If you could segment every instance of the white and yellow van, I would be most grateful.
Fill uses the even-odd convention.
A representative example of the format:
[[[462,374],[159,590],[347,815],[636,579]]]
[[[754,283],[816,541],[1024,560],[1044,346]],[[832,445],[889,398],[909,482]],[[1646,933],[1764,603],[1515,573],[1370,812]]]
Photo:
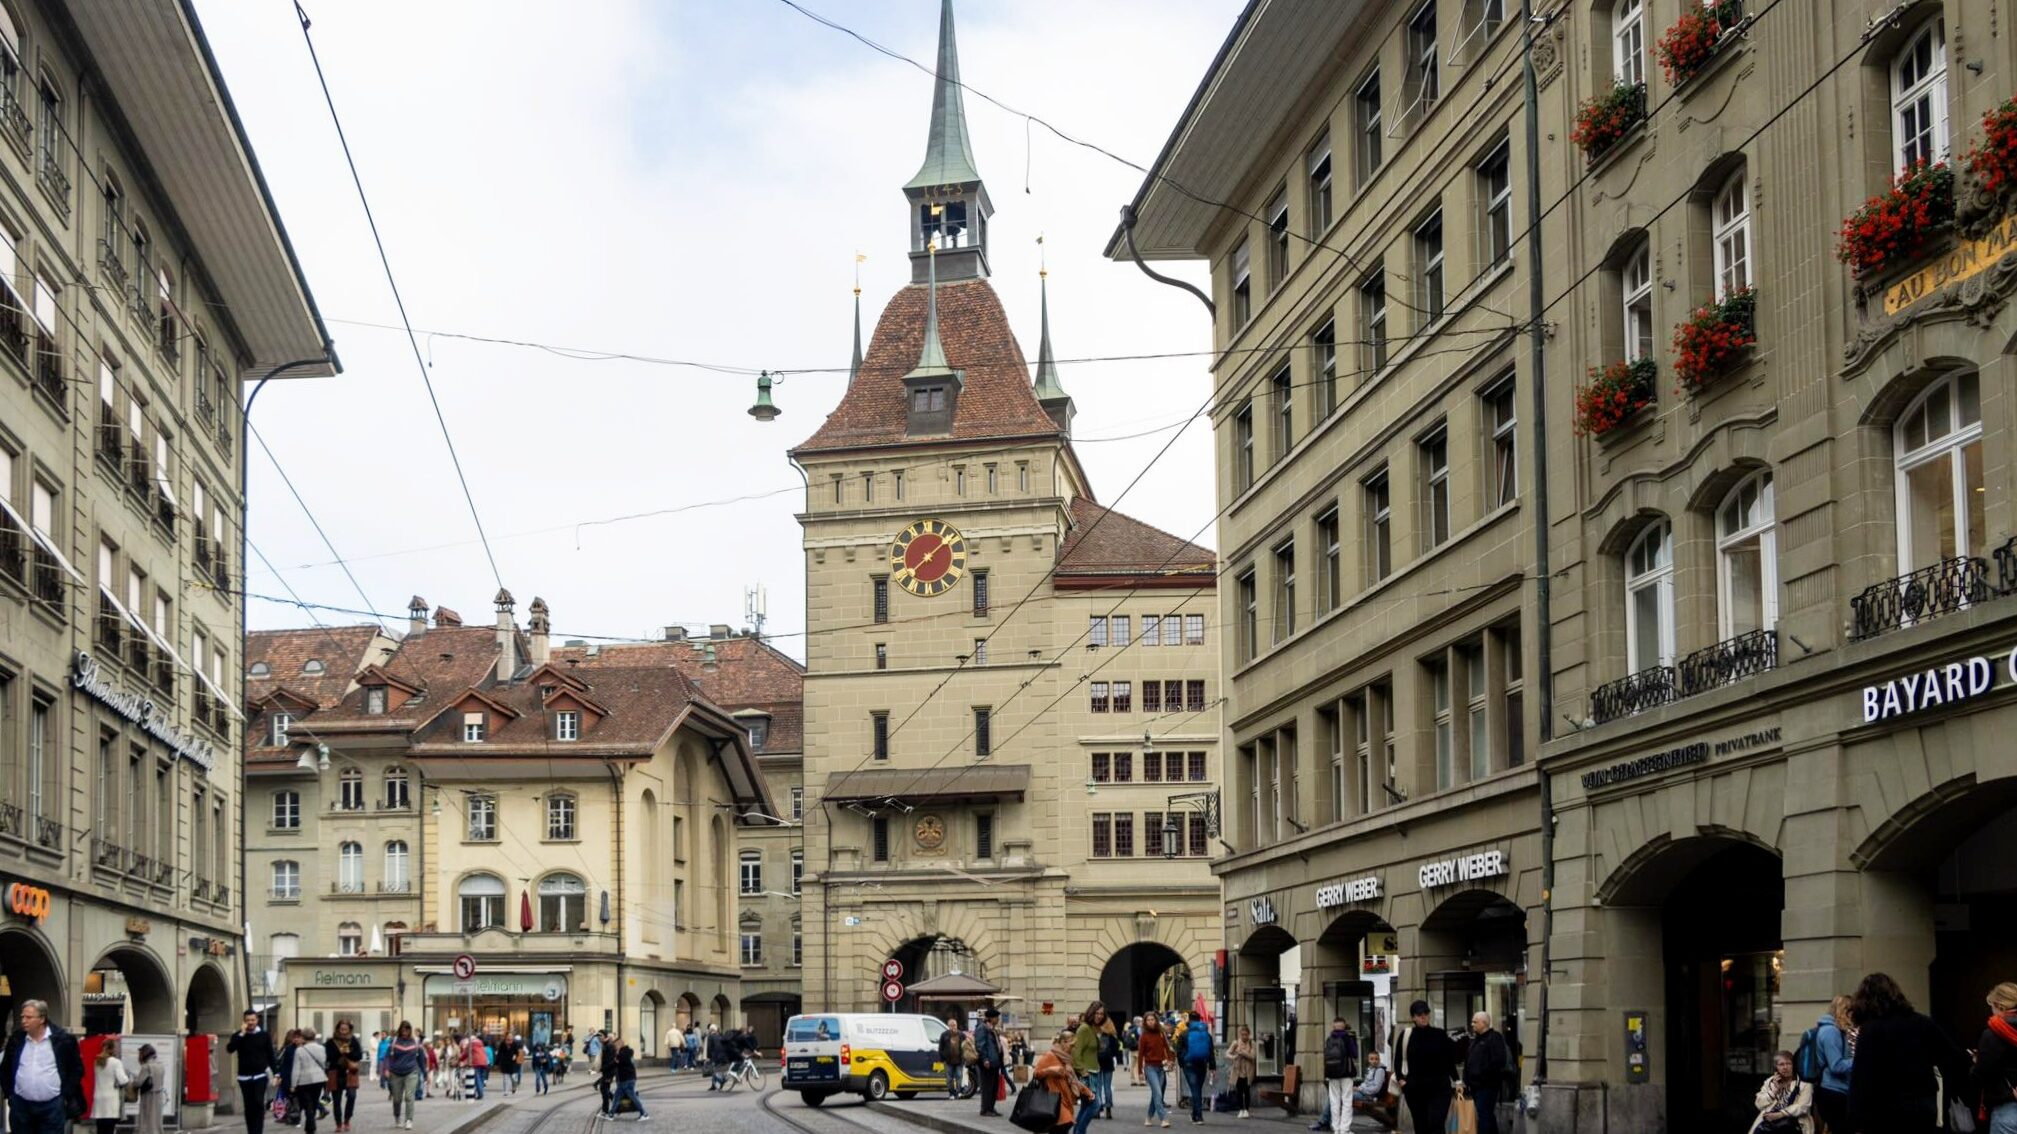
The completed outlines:
[[[786,1023],[783,1044],[783,1089],[799,1091],[807,1106],[818,1106],[834,1094],[849,1093],[879,1101],[890,1096],[907,1099],[922,1091],[944,1091],[945,1077],[937,1046],[947,1026],[929,1015],[890,1013],[829,1013],[792,1016]]]

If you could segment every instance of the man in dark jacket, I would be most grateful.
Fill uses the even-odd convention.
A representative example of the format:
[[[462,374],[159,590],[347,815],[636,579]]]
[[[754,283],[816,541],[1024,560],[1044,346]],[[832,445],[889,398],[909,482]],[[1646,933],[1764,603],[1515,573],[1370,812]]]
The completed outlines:
[[[1000,1011],[991,1007],[983,1012],[981,1020],[973,1032],[973,1041],[976,1058],[976,1069],[980,1099],[980,1116],[998,1116],[996,1106],[1003,1060],[1001,1041],[996,1029]]]
[[[1456,1052],[1454,1041],[1440,1028],[1431,1023],[1430,1005],[1425,1000],[1415,1000],[1411,1006],[1412,1025],[1402,1030],[1395,1043],[1391,1069],[1393,1082],[1406,1101],[1416,1131],[1442,1131],[1445,1127],[1453,1091]]]
[[[248,1011],[242,1015],[241,1031],[227,1038],[226,1051],[235,1056],[235,1073],[240,1091],[247,1134],[263,1134],[266,1106],[266,1093],[276,1055],[270,1035],[260,1025],[260,1017],[256,1012]]]
[[[960,1089],[963,1063],[962,1048],[965,1035],[957,1014],[946,1016],[946,1029],[939,1037],[938,1050],[949,1097],[957,1099]]]
[[[725,1088],[727,1074],[734,1062],[733,1046],[729,1038],[717,1028],[711,1025],[705,1041],[705,1052],[711,1071],[710,1092]]]
[[[603,1114],[610,1114],[616,1073],[618,1041],[616,1037],[599,1030],[595,1035],[599,1041],[598,1072],[597,1086],[601,1096]]]
[[[1471,1018],[1471,1029],[1474,1037],[1466,1054],[1462,1080],[1477,1112],[1477,1134],[1500,1134],[1496,1119],[1496,1106],[1503,1090],[1510,1064],[1510,1055],[1503,1035],[1494,1029],[1490,1013],[1480,1011]]]
[[[1851,1017],[1858,1029],[1850,1080],[1849,1109],[1852,1128],[1872,1134],[1923,1134],[1946,1126],[1938,1099],[1942,1089],[1934,1074],[1937,1068],[1948,1092],[1968,1080],[1969,1060],[1940,1027],[1914,1009],[1895,981],[1884,973],[1872,973],[1861,982],[1852,1002]]]
[[[46,1002],[31,998],[21,1004],[19,1029],[9,1036],[0,1063],[0,1095],[8,1101],[9,1127],[13,1134],[65,1134],[68,1122],[82,1119],[87,1109],[83,1088],[83,1063],[75,1037],[48,1022]]]

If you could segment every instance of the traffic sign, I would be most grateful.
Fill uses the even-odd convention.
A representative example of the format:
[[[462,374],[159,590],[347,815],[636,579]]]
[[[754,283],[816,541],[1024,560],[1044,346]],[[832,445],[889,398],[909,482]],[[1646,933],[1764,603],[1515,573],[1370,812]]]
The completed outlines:
[[[882,975],[886,981],[900,981],[905,971],[904,966],[900,960],[891,957],[883,963],[881,969]]]
[[[892,979],[884,982],[882,988],[882,996],[885,1001],[894,1004],[902,998],[906,988],[900,981]]]
[[[452,968],[453,974],[458,980],[467,981],[474,977],[476,970],[476,961],[470,954],[459,954],[453,959]]]

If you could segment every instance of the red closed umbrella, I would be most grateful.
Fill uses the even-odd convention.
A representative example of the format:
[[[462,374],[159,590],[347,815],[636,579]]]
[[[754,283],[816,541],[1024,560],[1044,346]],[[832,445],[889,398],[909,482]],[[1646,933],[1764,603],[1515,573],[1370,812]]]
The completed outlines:
[[[530,932],[534,926],[532,907],[529,890],[521,892],[521,901],[520,918],[522,931]]]

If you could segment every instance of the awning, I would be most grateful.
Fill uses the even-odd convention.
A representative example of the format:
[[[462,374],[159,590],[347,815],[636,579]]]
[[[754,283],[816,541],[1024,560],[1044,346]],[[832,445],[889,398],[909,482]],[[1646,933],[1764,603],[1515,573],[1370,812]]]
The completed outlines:
[[[990,765],[912,770],[895,768],[854,771],[829,781],[823,794],[826,801],[839,803],[893,799],[904,800],[1023,799],[1031,783],[1030,765]]]

